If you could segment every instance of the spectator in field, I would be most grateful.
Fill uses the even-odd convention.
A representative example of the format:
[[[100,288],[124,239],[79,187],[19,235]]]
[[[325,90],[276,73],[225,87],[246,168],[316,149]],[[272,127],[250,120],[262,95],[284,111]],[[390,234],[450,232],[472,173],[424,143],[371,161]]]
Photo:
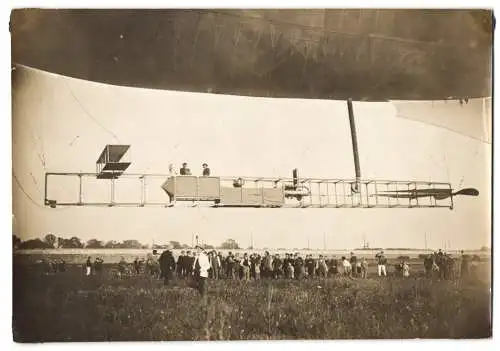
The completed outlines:
[[[102,274],[103,262],[102,258],[98,257],[96,257],[94,261],[94,270],[97,275],[101,275]]]
[[[197,255],[193,267],[196,273],[195,275],[198,281],[198,290],[203,297],[206,293],[206,281],[208,278],[208,271],[210,268],[210,264],[209,259],[205,251],[201,246],[197,246]]]
[[[349,260],[347,260],[347,258],[343,256],[342,259],[343,266],[344,272],[343,272],[345,276],[350,277],[352,276],[352,266]]]
[[[127,263],[124,258],[125,257],[121,257],[121,258],[118,265],[118,272],[120,277],[125,275],[127,264]]]
[[[184,260],[185,252],[186,251],[182,250],[179,255],[177,259],[176,268],[176,273],[178,277],[183,277],[184,275],[185,268],[184,267]]]
[[[335,257],[331,257],[333,258],[330,261],[330,268],[328,269],[330,273],[331,276],[333,276],[339,273],[339,266],[338,268],[339,263],[337,259]],[[351,273],[354,268],[351,264]]]
[[[361,262],[361,277],[364,279],[368,278],[367,277],[368,266],[368,262],[367,262],[366,258],[363,258]]]
[[[86,264],[86,276],[90,276],[92,271],[92,264],[90,255],[87,259]]]
[[[183,250],[182,250],[177,262],[177,265],[179,273],[180,276],[185,277],[187,276],[188,269],[187,268],[187,263],[189,252],[190,251],[186,252]]]
[[[211,254],[210,259],[211,257],[211,270],[213,279],[217,279],[221,278],[219,276],[221,266],[221,262],[219,256],[218,256],[216,251],[212,251]]]
[[[445,269],[445,279],[454,279],[455,275],[455,270],[454,272],[455,264],[455,260],[451,255],[447,254],[445,257],[446,266]]]
[[[253,278],[256,280],[260,280],[261,274],[261,256],[259,255],[254,255],[252,261],[251,261],[253,273]]]
[[[235,278],[238,279],[242,279],[243,277],[242,260],[239,256],[239,253],[235,253],[234,258],[233,256],[234,262],[234,270]]]
[[[437,263],[436,264],[436,260],[433,260],[432,269],[432,276],[435,278],[439,278],[440,276],[440,269]],[[437,256],[436,257],[437,259]]]
[[[134,270],[137,276],[138,274],[139,276],[141,267],[141,262],[138,257],[136,257],[133,263]]]
[[[357,277],[357,258],[352,251],[350,254],[351,255],[350,260],[351,268],[353,277]]]
[[[328,268],[325,260],[322,255],[319,255],[318,264],[318,272],[320,277],[326,278],[328,273]]]
[[[220,280],[223,276],[224,275],[223,262],[224,261],[223,258],[222,254],[219,251],[216,255],[218,259],[218,265],[219,263],[218,272],[218,276]]]
[[[268,278],[272,278],[273,274],[273,259],[271,255],[270,255],[268,251],[265,251],[264,257],[263,260],[263,269],[262,274],[263,272],[263,277]]]
[[[203,170],[202,172],[203,176],[210,176],[210,169],[209,169],[207,164],[205,163],[203,163],[202,168],[203,166]]]
[[[242,258],[241,264],[243,280],[250,280],[250,261],[247,253],[244,253],[243,260]]]
[[[282,277],[283,273],[282,261],[279,254],[275,254],[273,261],[273,277],[276,279]]]
[[[339,273],[338,266],[338,260],[334,257],[331,258],[331,259],[327,261],[328,272],[328,276],[334,276]],[[344,264],[341,261],[342,265]],[[352,271],[352,268],[351,269]]]
[[[315,274],[315,269],[316,263],[314,259],[313,260],[312,255],[308,254],[310,255],[306,255],[305,265],[306,267],[308,277],[313,277]]]
[[[187,163],[183,163],[181,168],[180,169],[180,175],[184,175],[189,176],[191,175],[191,171],[188,167]]]
[[[404,262],[405,261],[401,260],[400,263],[395,265],[395,269],[396,273],[402,276],[403,272],[403,268]]]
[[[358,261],[356,263],[355,271],[356,269],[356,274],[358,277],[361,276],[362,270],[361,263],[362,262]]]
[[[48,268],[48,273],[52,274],[56,274],[57,272],[57,261],[54,259],[49,259],[48,263],[49,269]]]
[[[291,273],[290,270],[291,265],[289,264],[290,262],[290,254],[286,252],[285,257],[282,262],[283,272],[285,278],[290,278]]]
[[[173,274],[175,271],[176,265],[175,260],[170,250],[165,250],[160,257],[159,262],[161,271],[161,275],[164,281],[164,285],[168,285],[169,281],[173,279]]]
[[[294,265],[295,278],[299,279],[303,278],[304,274],[304,261],[302,257],[297,253],[295,254]]]
[[[150,276],[156,279],[158,279],[160,272],[159,262],[158,261],[155,254],[154,254],[149,253],[148,253],[146,261],[146,268],[149,275]],[[154,249],[154,253],[157,251],[155,250]]]
[[[232,252],[229,252],[227,257],[226,260],[226,274],[227,278],[232,280],[236,278],[235,273],[235,261]]]
[[[195,261],[195,252],[187,251],[185,258],[185,265],[186,275],[188,276],[192,275],[193,271],[193,265]]]
[[[377,261],[378,274],[380,278],[383,274],[383,276],[387,276],[386,267],[387,260],[384,254],[384,251],[380,251],[375,257]]]
[[[427,277],[431,277],[432,273],[432,268],[434,260],[433,259],[433,255],[431,254],[432,255],[427,255],[424,259],[424,266],[425,272]]]
[[[61,272],[61,273],[66,271],[66,264],[64,260],[63,259],[59,259],[58,264],[58,271]]]
[[[439,268],[439,276],[440,278],[444,278],[445,272],[445,259],[444,254],[440,248],[435,258],[435,262]]]
[[[286,268],[287,276],[289,279],[294,279],[295,269],[293,264],[293,260],[289,259],[288,260],[286,264]]]
[[[408,262],[405,260],[403,263],[402,269],[403,277],[405,277],[405,278],[409,277],[410,273],[410,268]]]

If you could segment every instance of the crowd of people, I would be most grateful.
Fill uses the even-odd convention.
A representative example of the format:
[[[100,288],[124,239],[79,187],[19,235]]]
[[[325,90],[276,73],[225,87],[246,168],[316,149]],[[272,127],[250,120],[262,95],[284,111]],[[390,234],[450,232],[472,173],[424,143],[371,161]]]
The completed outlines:
[[[118,276],[137,275],[144,275],[163,280],[167,286],[174,278],[195,278],[199,285],[205,285],[204,280],[209,279],[249,280],[272,279],[300,279],[317,277],[324,278],[340,275],[352,278],[367,279],[369,264],[366,257],[359,258],[352,252],[347,256],[343,256],[339,259],[322,255],[315,257],[309,253],[304,256],[299,253],[271,254],[266,250],[263,254],[231,252],[224,254],[215,250],[207,251],[198,245],[195,250],[182,250],[176,259],[171,250],[166,250],[160,254],[155,249],[144,258],[136,257],[132,263],[126,261],[124,257],[120,259],[117,270]],[[440,250],[425,257],[423,261],[425,273],[428,277],[434,277],[442,279],[450,279],[467,276],[475,262],[462,252],[456,258]],[[93,262],[89,256],[84,266],[85,275],[102,274],[104,260],[97,256]],[[387,258],[383,251],[379,251],[374,257],[377,269],[376,274],[380,277],[387,277]],[[394,265],[393,275],[405,278],[410,277],[410,265],[408,259],[401,259],[399,263]],[[48,261],[49,271],[65,271],[65,262],[61,259]]]
[[[225,255],[215,250],[206,251],[199,246],[197,250],[182,250],[176,260],[171,250],[166,250],[160,255],[155,249],[145,260],[135,259],[132,265],[136,274],[143,272],[148,275],[163,278],[166,285],[173,277],[184,278],[194,275],[199,275],[198,258],[205,255],[207,259],[206,278],[213,279],[249,280],[270,279],[300,279],[309,277],[328,277],[339,275],[356,278],[367,278],[369,265],[366,257],[358,258],[352,251],[348,257],[342,256],[340,260],[336,258],[320,255],[314,259],[311,254],[307,254],[303,257],[300,253],[271,254],[266,250],[262,255],[258,253],[250,253],[229,252]],[[458,268],[462,275],[467,274],[469,263],[467,256],[462,253],[458,259],[460,263],[457,268],[457,260],[439,250],[424,258],[424,267],[427,275],[433,275],[445,279],[452,278],[454,271]],[[374,255],[378,277],[387,276],[388,269],[387,260],[383,250]],[[408,259],[402,259],[399,263],[394,265],[393,274],[402,277],[410,277],[410,264]],[[119,270],[121,274],[125,274],[128,263],[122,258],[119,264]]]
[[[457,276],[464,277],[468,276],[471,272],[469,271],[475,269],[478,258],[472,259],[462,251],[456,259],[449,254],[440,250],[425,257],[424,262],[424,266],[425,272],[428,277],[438,277],[442,279],[451,279]]]

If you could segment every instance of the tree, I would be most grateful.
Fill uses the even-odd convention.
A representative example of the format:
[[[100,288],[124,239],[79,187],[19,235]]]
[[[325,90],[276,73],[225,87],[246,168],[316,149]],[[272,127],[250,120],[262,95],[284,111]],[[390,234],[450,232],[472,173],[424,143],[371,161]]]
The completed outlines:
[[[228,250],[235,250],[240,249],[240,248],[238,244],[234,239],[227,239],[225,242],[221,243],[221,245],[217,248],[221,249]]]
[[[172,248],[173,249],[182,249],[182,245],[177,241],[169,241],[170,245]]]
[[[91,249],[103,248],[103,242],[99,240],[95,239],[89,239],[86,244],[86,248],[93,248]]]
[[[56,236],[52,234],[47,234],[44,238],[44,242],[49,246],[47,247],[54,248],[57,241],[58,240]]]
[[[57,237],[57,246],[58,248],[62,248],[66,247],[64,246],[65,242],[66,239],[65,239],[61,237]]]
[[[212,245],[206,244],[204,244],[204,249],[207,250],[212,250],[216,248]]]
[[[116,248],[118,247],[118,243],[116,241],[112,240],[111,240],[107,242],[106,243],[104,246],[106,248]]]
[[[70,249],[71,248],[83,248],[84,246],[83,242],[77,237],[71,237],[69,240]]]
[[[137,240],[125,240],[124,242],[123,240],[122,246],[123,248],[140,249],[141,247],[141,243]]]
[[[45,249],[50,248],[48,244],[44,241],[40,240],[42,239],[36,238],[38,239],[33,239],[23,242],[20,243],[19,248],[20,249]]]

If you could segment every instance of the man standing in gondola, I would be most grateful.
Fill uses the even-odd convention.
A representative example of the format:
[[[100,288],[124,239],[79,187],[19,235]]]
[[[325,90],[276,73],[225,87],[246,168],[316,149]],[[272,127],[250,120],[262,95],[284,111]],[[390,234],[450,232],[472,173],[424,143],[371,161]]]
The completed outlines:
[[[208,164],[204,163],[203,162],[202,168],[203,166],[203,176],[210,176],[210,168],[208,168]]]

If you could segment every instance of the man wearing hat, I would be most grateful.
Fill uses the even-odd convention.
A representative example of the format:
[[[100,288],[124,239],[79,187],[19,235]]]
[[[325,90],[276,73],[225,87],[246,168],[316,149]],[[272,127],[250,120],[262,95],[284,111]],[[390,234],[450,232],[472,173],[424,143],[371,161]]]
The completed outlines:
[[[182,165],[182,168],[180,170],[180,175],[191,175],[191,171],[190,170],[187,166],[187,163],[184,162]]]
[[[379,277],[383,275],[383,276],[387,276],[386,267],[387,260],[384,254],[384,251],[380,251],[376,256],[378,271],[378,273]]]
[[[198,245],[196,246],[197,254],[195,261],[193,265],[193,269],[198,280],[198,289],[201,295],[204,296],[206,292],[206,281],[208,278],[208,272],[211,267],[209,259],[205,251],[201,246]]]
[[[168,285],[170,280],[173,278],[173,272],[175,272],[175,266],[176,268],[175,260],[170,249],[170,247],[167,247],[167,251],[166,249],[161,255],[159,259],[160,267],[161,271],[161,275],[164,280],[164,285]]]
[[[210,169],[208,168],[208,164],[204,163],[203,162],[202,168],[203,166],[203,176],[210,176]]]

